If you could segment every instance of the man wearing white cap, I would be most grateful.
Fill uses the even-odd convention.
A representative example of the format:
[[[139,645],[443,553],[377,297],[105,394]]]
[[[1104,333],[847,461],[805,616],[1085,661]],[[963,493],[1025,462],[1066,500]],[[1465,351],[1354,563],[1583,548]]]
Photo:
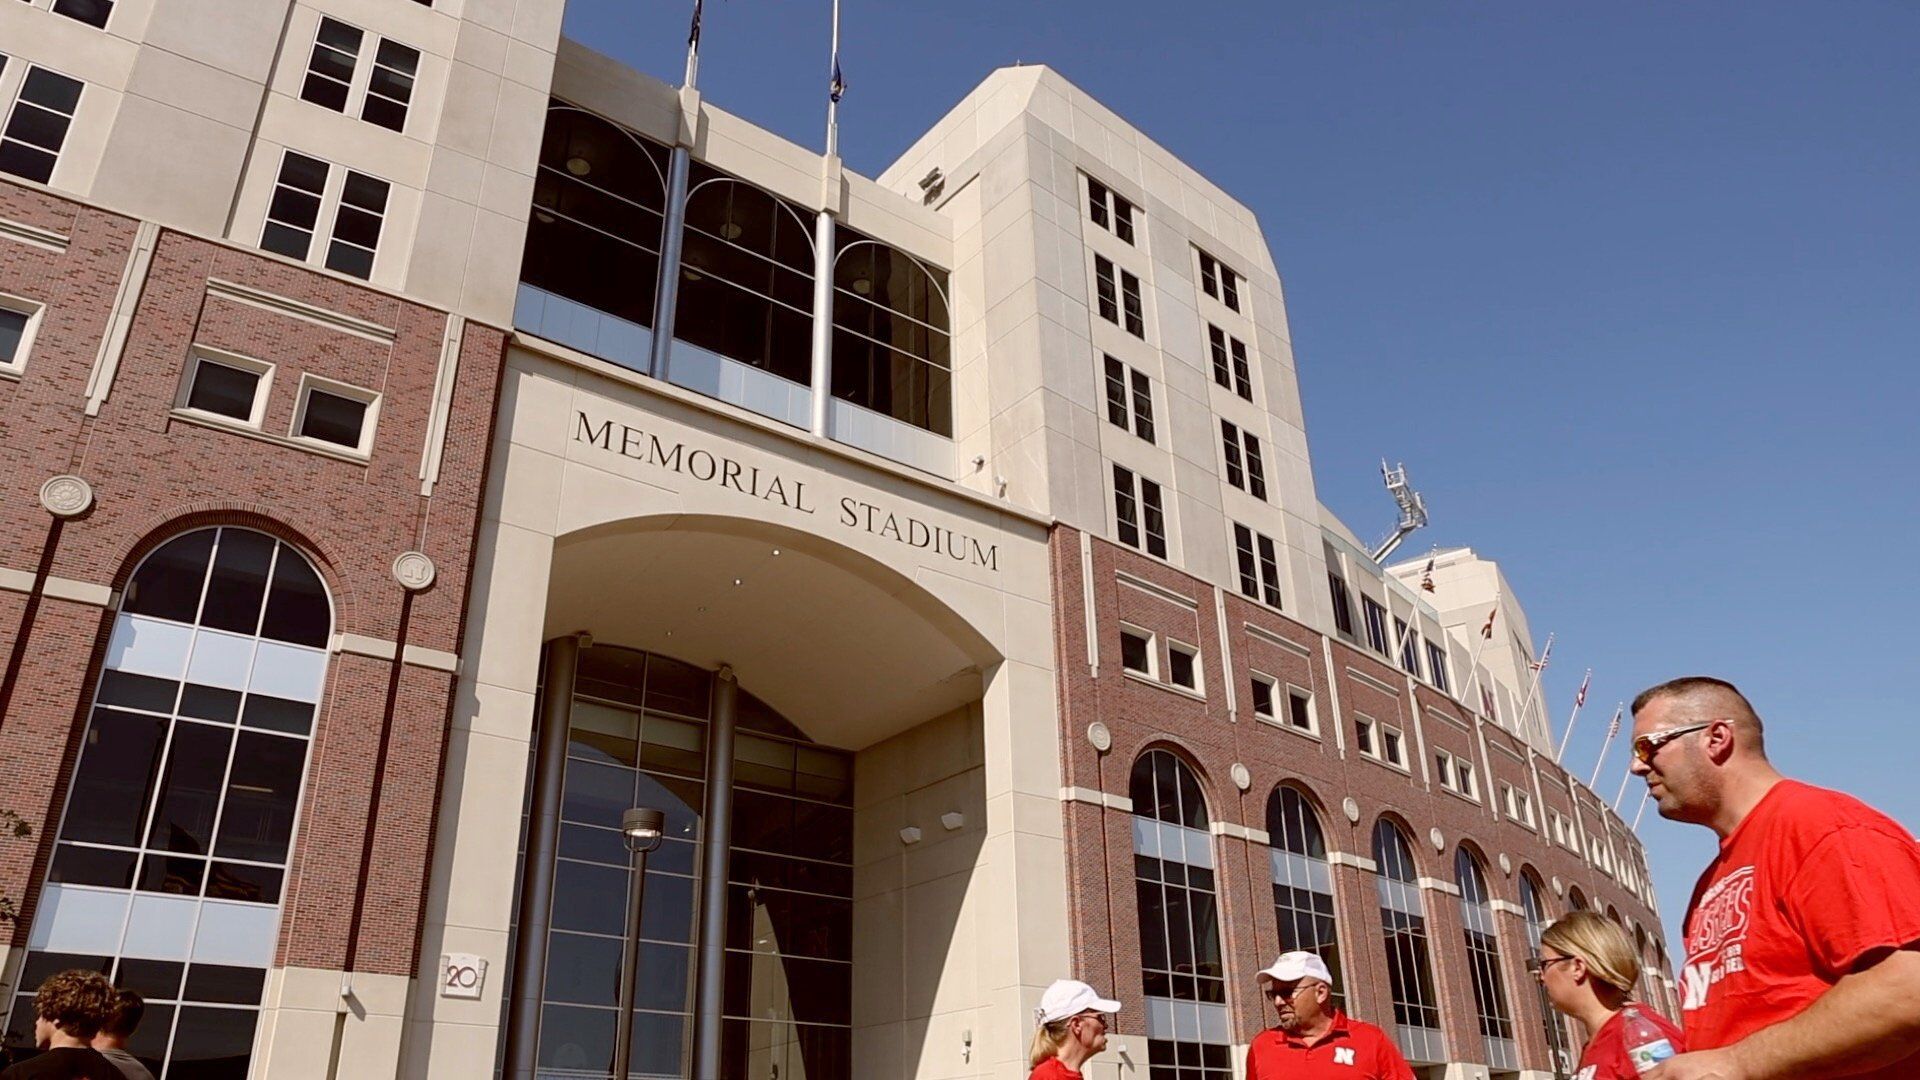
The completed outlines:
[[[1414,1074],[1388,1036],[1376,1026],[1350,1018],[1337,1008],[1330,1007],[1331,975],[1323,960],[1311,952],[1297,951],[1282,954],[1271,967],[1259,973],[1258,980],[1269,993],[1278,1014],[1278,1027],[1261,1032],[1249,1047],[1245,1080],[1414,1080]]]
[[[1034,1067],[1029,1080],[1081,1080],[1080,1066],[1105,1048],[1112,1014],[1120,1009],[1119,1001],[1100,997],[1092,987],[1080,980],[1056,980],[1046,989],[1035,1012],[1037,1027],[1030,1049],[1030,1064]]]

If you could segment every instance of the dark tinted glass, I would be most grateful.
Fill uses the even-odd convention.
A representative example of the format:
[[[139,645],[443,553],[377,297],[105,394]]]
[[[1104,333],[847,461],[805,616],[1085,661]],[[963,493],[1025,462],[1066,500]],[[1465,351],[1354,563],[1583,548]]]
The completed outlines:
[[[247,697],[243,722],[245,726],[297,734],[306,734],[310,731],[314,706],[307,703],[254,694]]]
[[[70,796],[61,835],[63,839],[134,846],[138,844],[145,815],[160,767],[160,757],[168,721],[99,707],[94,712]]]
[[[178,723],[172,739],[166,773],[148,837],[148,847],[202,855],[210,848],[212,827],[233,730],[192,723]]]
[[[708,715],[710,677],[706,671],[692,665],[666,657],[653,655],[648,657],[645,705],[650,708],[703,719]]]
[[[68,16],[98,28],[104,28],[110,16],[113,6],[112,0],[56,0],[52,8],[55,13]]]
[[[231,723],[238,719],[242,695],[235,691],[187,683],[181,696],[180,715],[227,723]]]
[[[316,195],[323,192],[329,167],[325,162],[295,153],[289,153],[284,156],[278,183]]]
[[[223,812],[217,854],[224,857],[264,861],[281,861],[286,857],[307,747],[306,741],[244,731],[238,739]]]
[[[188,971],[185,987],[185,999],[201,1002],[254,1005],[259,1003],[266,973],[261,969],[196,963]]]
[[[57,155],[19,142],[0,141],[0,172],[11,174],[42,183],[48,182],[57,162]]]
[[[25,313],[0,308],[0,364],[11,363],[17,359],[20,344],[29,318]]]
[[[602,827],[617,827],[625,810],[634,806],[635,772],[624,768],[572,759],[567,762],[562,811],[564,820]]]
[[[237,633],[254,634],[257,630],[276,541],[262,534],[240,529],[223,529],[215,553],[213,568],[201,617],[201,625]]]
[[[394,131],[404,130],[407,108],[405,104],[370,93],[363,103],[362,119]],[[402,88],[395,84],[411,81],[393,76],[376,68],[372,78],[373,85],[370,89],[381,88],[389,92],[410,93],[410,86]]]
[[[327,592],[317,573],[305,558],[291,548],[283,545],[275,570],[261,635],[270,639],[317,647],[326,645],[331,621]]]
[[[251,421],[260,374],[209,361],[203,360],[198,363],[187,403],[189,407],[243,421]]]
[[[693,938],[693,919],[695,908],[694,881],[689,878],[654,873],[650,869],[646,876],[646,887],[641,925],[641,937],[647,940],[690,943]],[[624,905],[624,890],[615,897]]]
[[[1144,673],[1150,670],[1149,643],[1147,639],[1135,634],[1123,632],[1121,636],[1122,662],[1125,669]]]
[[[621,939],[567,933],[556,931],[550,934],[547,971],[544,986],[544,1000],[552,1002],[614,1006],[618,1001]]]
[[[580,931],[619,937],[623,934],[628,869],[562,861],[557,862],[554,911],[552,925],[554,929]],[[653,892],[650,888],[646,908],[655,907]]]
[[[45,69],[35,68],[27,73],[19,99],[59,113],[70,115],[75,111],[83,86],[80,81]]]
[[[330,393],[316,389],[310,391],[300,430],[300,435],[356,450],[360,447],[368,404],[364,401]]]
[[[555,1070],[557,1075],[592,1075],[596,1069],[604,1076],[610,1067],[615,1026],[614,1010],[548,1004],[542,1011],[539,1035],[538,1063],[542,1068]]]
[[[327,268],[365,280],[370,278],[374,255],[371,251],[335,240],[329,247],[326,262]]]
[[[248,864],[215,862],[210,867],[205,894],[210,898],[266,903],[273,903],[279,901],[284,875],[282,871]]]
[[[180,691],[180,684],[174,681],[114,671],[104,672],[100,691],[97,700],[100,705],[111,705],[170,714]]]
[[[150,853],[143,860],[140,871],[138,888],[142,891],[188,896],[199,896],[206,871],[206,863],[203,859],[181,855]]]
[[[144,997],[171,1000],[178,998],[185,965],[177,962],[129,958],[122,958],[114,980],[116,987],[135,991]],[[147,1021],[143,1019],[143,1028]]]
[[[208,558],[213,546],[215,530],[207,529],[186,534],[168,542],[145,559],[128,586],[123,604],[124,612],[187,622],[194,621],[207,569]]]
[[[48,873],[48,881],[69,884],[92,885],[126,889],[132,882],[137,856],[134,852],[60,844],[57,848]]]
[[[173,1046],[169,1080],[242,1080],[246,1076],[258,1012],[251,1009],[185,1007],[180,1009]]]
[[[264,227],[260,246],[264,249],[296,259],[304,260],[310,251],[312,237],[310,229],[296,229],[270,221]]]

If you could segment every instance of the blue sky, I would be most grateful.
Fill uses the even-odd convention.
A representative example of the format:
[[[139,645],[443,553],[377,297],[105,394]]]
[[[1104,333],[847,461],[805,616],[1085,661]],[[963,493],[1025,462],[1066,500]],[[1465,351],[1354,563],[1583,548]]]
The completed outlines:
[[[1920,593],[1911,570],[1876,568],[1920,530],[1916,405],[1920,393],[1920,79],[1914,75],[1920,8],[1892,3],[1337,4],[844,0],[842,150],[852,169],[874,175],[995,66],[1046,62],[1254,208],[1284,280],[1320,496],[1366,538],[1385,532],[1393,514],[1376,476],[1380,457],[1405,460],[1435,519],[1405,550],[1466,544],[1503,564],[1538,634],[1559,633],[1545,689],[1559,725],[1585,667],[1595,668],[1594,688],[1567,759],[1579,774],[1590,770],[1612,703],[1670,675],[1711,672],[1742,684],[1768,723],[1773,757],[1787,773],[1853,792],[1918,827]],[[707,4],[700,83],[709,100],[815,149],[822,143],[829,0],[714,0]],[[669,81],[679,81],[690,1],[571,0],[568,34]],[[1714,843],[1708,833],[1648,813],[1642,828],[1670,929]],[[1598,787],[1611,798],[1626,765],[1616,741]]]

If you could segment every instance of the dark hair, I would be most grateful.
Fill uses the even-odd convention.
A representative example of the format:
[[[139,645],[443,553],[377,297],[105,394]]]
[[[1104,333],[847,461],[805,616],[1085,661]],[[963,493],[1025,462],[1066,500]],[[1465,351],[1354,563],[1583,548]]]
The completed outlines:
[[[49,976],[39,988],[33,1001],[36,1015],[49,1021],[73,1038],[88,1039],[95,1035],[116,1007],[115,991],[107,979],[96,970],[70,969]]]
[[[144,1000],[141,995],[131,989],[119,989],[116,995],[115,1007],[100,1027],[101,1033],[122,1038],[130,1037],[138,1027],[144,1015]]]
[[[1762,721],[1744,694],[1732,682],[1712,676],[1697,675],[1675,678],[1643,690],[1632,701],[1632,713],[1637,716],[1645,706],[1656,700],[1674,697],[1685,697],[1701,692],[1716,692],[1730,697],[1737,703],[1740,714],[1727,718],[1746,724],[1753,738],[1753,749],[1764,751],[1764,731]]]

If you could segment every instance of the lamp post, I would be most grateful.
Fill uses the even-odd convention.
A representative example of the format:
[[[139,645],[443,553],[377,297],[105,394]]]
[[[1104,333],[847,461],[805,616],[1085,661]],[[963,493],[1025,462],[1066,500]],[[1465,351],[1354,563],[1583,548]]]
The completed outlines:
[[[661,844],[664,833],[664,813],[657,809],[635,807],[623,812],[621,826],[625,844],[630,854],[630,886],[621,965],[612,1073],[615,1080],[628,1080],[631,1047],[630,1047],[640,925],[643,900],[646,856]]]

